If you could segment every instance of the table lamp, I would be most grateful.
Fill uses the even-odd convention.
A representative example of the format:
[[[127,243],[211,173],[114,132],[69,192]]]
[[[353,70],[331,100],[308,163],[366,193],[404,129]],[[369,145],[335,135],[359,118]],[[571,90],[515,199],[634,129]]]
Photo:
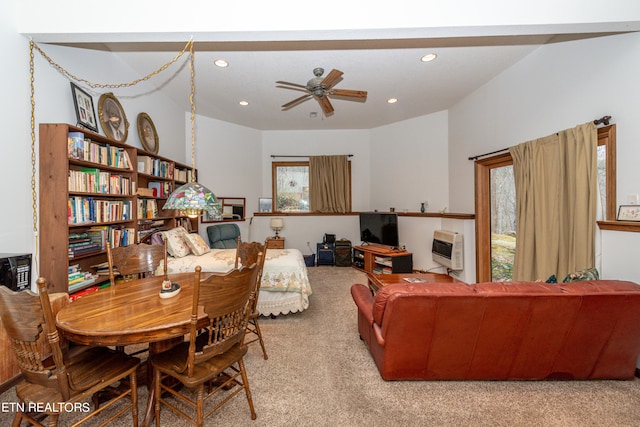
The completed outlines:
[[[275,239],[279,239],[279,232],[284,226],[284,222],[282,218],[271,218],[270,222],[270,226],[275,232]]]

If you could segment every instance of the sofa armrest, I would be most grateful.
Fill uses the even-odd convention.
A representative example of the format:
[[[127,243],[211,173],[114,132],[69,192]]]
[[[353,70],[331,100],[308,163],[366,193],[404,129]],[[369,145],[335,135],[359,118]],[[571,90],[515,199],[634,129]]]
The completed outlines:
[[[372,294],[370,289],[366,286],[361,284],[354,284],[351,288],[352,297],[358,309],[362,314],[365,318],[370,326],[373,325],[373,306],[374,298]]]

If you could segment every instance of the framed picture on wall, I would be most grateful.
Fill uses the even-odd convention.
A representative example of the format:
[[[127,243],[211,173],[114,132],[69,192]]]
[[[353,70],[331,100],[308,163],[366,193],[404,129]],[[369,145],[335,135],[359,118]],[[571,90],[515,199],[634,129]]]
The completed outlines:
[[[260,198],[259,201],[259,212],[272,212],[272,198]]]
[[[71,82],[71,87],[73,99],[74,102],[78,126],[98,133],[97,121],[92,97],[78,86]]]
[[[138,115],[137,119],[137,123],[138,133],[141,143],[146,151],[157,154],[159,149],[159,140],[155,126],[153,122],[147,113],[142,112]]]
[[[101,126],[107,137],[123,143],[126,141],[128,134],[129,122],[128,122],[124,111],[120,103],[113,93],[106,93],[101,95],[98,101],[98,112]]]
[[[640,221],[640,205],[620,205],[619,208],[617,218],[618,221]]]

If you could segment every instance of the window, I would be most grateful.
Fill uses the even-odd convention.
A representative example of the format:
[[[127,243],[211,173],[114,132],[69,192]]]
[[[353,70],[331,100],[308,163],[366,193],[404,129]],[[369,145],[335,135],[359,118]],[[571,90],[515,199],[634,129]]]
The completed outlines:
[[[510,229],[512,198],[511,193],[514,184],[512,169],[513,161],[509,152],[475,161],[476,225],[476,282],[482,282],[496,280],[509,280],[513,257],[509,266],[509,258],[512,254],[510,248],[515,249],[515,206],[513,206],[513,233]],[[598,128],[598,183],[601,193],[604,217],[608,220],[615,220],[617,207],[616,192],[616,140],[615,125]]]
[[[310,212],[310,205],[309,192],[310,188],[309,171],[309,161],[296,161],[294,162],[272,162],[272,183],[273,205],[273,212],[280,212],[306,213]],[[351,162],[348,162],[348,174],[349,188],[351,185]],[[349,211],[351,207],[351,203],[349,199]],[[350,187],[349,194],[351,194]]]
[[[274,162],[273,165],[273,203],[274,205],[273,210],[276,212],[309,212],[309,162]]]

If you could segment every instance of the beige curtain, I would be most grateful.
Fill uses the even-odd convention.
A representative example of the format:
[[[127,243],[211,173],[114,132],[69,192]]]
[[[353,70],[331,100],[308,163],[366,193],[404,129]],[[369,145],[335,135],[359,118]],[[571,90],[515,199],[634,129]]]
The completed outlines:
[[[311,212],[342,213],[347,213],[350,209],[349,203],[350,197],[350,192],[348,166],[348,155],[336,155],[334,156],[313,156],[309,158],[309,182],[310,190],[309,195]]]
[[[591,122],[544,138],[527,142],[510,148],[513,159],[514,177],[516,188],[516,226],[517,240],[512,280],[545,280],[554,274],[560,282],[567,274],[581,269],[594,267],[594,253],[597,189],[597,131],[595,125]]]

